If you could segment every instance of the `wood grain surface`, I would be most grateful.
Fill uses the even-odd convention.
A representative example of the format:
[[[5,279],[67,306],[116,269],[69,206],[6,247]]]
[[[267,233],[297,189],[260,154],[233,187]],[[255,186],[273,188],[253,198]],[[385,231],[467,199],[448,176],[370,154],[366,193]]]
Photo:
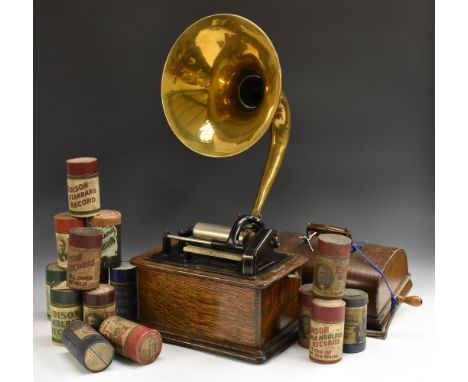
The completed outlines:
[[[288,346],[296,337],[296,323],[299,313],[297,297],[301,281],[301,269],[306,259],[294,256],[278,268],[255,279],[249,279],[224,275],[149,261],[145,258],[160,249],[155,249],[133,258],[131,263],[137,266],[138,280],[139,321],[160,331],[165,341],[176,343],[235,357],[254,362],[263,362]]]

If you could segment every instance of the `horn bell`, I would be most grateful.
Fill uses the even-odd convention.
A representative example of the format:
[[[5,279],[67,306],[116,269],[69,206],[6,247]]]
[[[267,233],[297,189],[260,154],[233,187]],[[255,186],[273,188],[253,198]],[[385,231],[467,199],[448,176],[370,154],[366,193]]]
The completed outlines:
[[[269,38],[258,26],[249,20],[239,16],[230,14],[210,15],[194,23],[181,34],[173,46],[166,60],[162,76],[161,93],[164,111],[169,124],[174,133],[182,143],[195,152],[210,157],[226,157],[238,154],[248,149],[258,141],[270,126],[280,101],[281,93],[281,70],[278,56]]]

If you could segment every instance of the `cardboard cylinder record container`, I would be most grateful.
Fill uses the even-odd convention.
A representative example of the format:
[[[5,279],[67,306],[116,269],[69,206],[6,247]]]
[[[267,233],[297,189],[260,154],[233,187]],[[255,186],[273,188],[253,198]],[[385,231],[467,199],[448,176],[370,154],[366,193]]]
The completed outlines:
[[[114,346],[115,351],[123,356],[141,364],[148,364],[153,362],[160,354],[162,347],[162,339],[160,333],[156,330],[138,324],[118,316],[112,316],[103,321],[98,331]]]
[[[115,210],[105,210],[103,209],[95,216],[89,219],[88,225],[102,231],[103,237],[101,259],[101,267],[106,268],[118,267],[121,263],[121,222],[122,220],[120,212]]]
[[[298,323],[298,341],[299,345],[305,348],[309,349],[310,327],[310,314],[311,304],[314,297],[314,294],[312,290],[313,286],[312,284],[305,284],[300,287],[299,291],[299,295],[300,315]]]
[[[336,234],[321,234],[318,238],[316,251],[313,284],[313,292],[317,297],[335,299],[339,299],[343,296],[346,283],[346,278],[352,242],[348,237]]]
[[[100,209],[100,195],[98,162],[96,158],[90,157],[80,157],[66,160],[68,200],[69,212],[72,216],[80,217],[88,217],[96,215]]]
[[[58,263],[51,263],[46,266],[46,287],[47,309],[47,316],[49,320],[51,319],[50,302],[50,289],[52,284],[57,282],[66,281],[66,269],[59,267]]]
[[[107,284],[100,284],[98,288],[88,291],[83,292],[83,321],[90,325],[94,329],[98,330],[102,321],[108,317],[115,315],[116,312],[115,295],[114,287]]]
[[[79,363],[88,370],[92,372],[99,372],[104,370],[112,363],[114,356],[114,350],[111,344],[101,335],[90,326],[82,321],[74,321],[65,328],[62,336],[63,344]]]
[[[98,230],[88,227],[70,229],[67,281],[69,287],[78,290],[89,290],[97,288],[100,283],[101,256],[102,238],[102,233]]]
[[[62,212],[54,215],[54,222],[56,241],[56,246],[58,262],[58,265],[63,268],[67,268],[68,251],[69,243],[69,232],[72,228],[79,227],[86,227],[86,219],[82,218],[78,218],[71,215],[67,212]]]
[[[62,344],[62,335],[63,331],[68,325],[74,321],[82,319],[82,315],[81,292],[68,288],[66,281],[51,284],[51,290],[50,294],[51,302],[51,315],[52,337],[52,341],[57,344]]]
[[[122,262],[120,267],[110,269],[110,284],[115,288],[116,302],[116,315],[130,320],[137,319],[138,314],[137,299],[137,274],[136,267],[128,262]]]
[[[309,358],[314,362],[327,364],[336,363],[342,359],[343,347],[345,308],[345,302],[342,300],[328,300],[313,298],[311,306],[311,318],[310,341]]]
[[[348,353],[356,353],[365,350],[366,346],[366,336],[367,314],[368,295],[366,292],[356,289],[346,289],[343,298],[346,304],[345,315],[344,338],[343,352]]]

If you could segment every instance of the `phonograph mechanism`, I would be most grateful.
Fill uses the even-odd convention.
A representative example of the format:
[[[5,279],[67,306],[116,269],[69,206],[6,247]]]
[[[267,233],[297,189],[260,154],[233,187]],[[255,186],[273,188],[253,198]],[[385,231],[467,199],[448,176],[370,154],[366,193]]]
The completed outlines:
[[[263,362],[284,349],[295,340],[299,310],[297,299],[305,258],[274,250],[279,245],[277,231],[266,227],[261,217],[261,212],[284,156],[290,133],[290,115],[286,97],[281,92],[281,70],[277,54],[270,40],[258,26],[243,17],[222,13],[201,19],[186,29],[174,44],[165,63],[161,87],[163,108],[171,129],[183,144],[199,154],[211,157],[226,157],[238,154],[253,146],[269,128],[271,135],[268,157],[251,214],[238,216],[232,226],[197,223],[174,234],[165,231],[162,246],[135,257],[130,261],[137,266],[138,278],[139,318],[141,322],[160,331],[165,341],[259,363]]]
[[[213,15],[200,20],[191,26],[177,39],[168,56],[163,72],[161,90],[163,107],[170,127],[182,143],[199,154],[211,157],[226,157],[238,154],[253,146],[269,128],[271,135],[269,152],[264,172],[252,210],[250,215],[240,216],[231,227],[202,223],[198,223],[174,236],[167,232],[163,236],[163,250],[149,260],[183,266],[191,266],[209,271],[248,277],[254,277],[283,263],[290,256],[272,251],[279,245],[276,231],[266,228],[261,218],[261,212],[284,156],[290,134],[290,115],[286,97],[281,92],[281,70],[277,54],[271,42],[264,32],[249,20],[236,15]]]

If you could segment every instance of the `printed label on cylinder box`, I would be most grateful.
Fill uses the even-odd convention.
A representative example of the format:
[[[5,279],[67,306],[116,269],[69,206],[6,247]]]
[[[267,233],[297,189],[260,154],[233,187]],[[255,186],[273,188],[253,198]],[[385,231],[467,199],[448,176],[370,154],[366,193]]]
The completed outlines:
[[[69,249],[68,263],[67,282],[69,287],[79,289],[91,286],[96,289],[99,285],[100,277],[100,256],[101,248],[92,248],[88,249],[71,247]]]
[[[52,340],[55,342],[62,343],[62,338],[63,330],[72,322],[77,320],[81,320],[81,304],[76,306],[68,307],[63,307],[51,306],[52,333]]]
[[[343,340],[344,322],[336,323],[325,323],[313,320],[311,320],[310,337],[310,357],[320,361],[334,361],[339,360],[342,356]]]
[[[100,226],[94,227],[101,231],[103,235],[102,252],[101,257],[106,257],[110,258],[113,257],[118,256],[119,252],[119,236],[120,226],[119,225],[115,226]]]
[[[67,233],[56,233],[56,247],[59,267],[63,268],[67,268],[68,251],[69,243],[69,234]]]
[[[128,337],[132,331],[141,325],[126,320],[120,319],[117,316],[116,319],[108,320],[100,327],[100,332],[111,341],[116,351],[117,352],[123,355],[126,355],[125,348],[127,341]]]
[[[316,295],[328,298],[340,298],[343,294],[346,282],[347,269],[349,261],[349,257],[339,258],[328,257],[321,255],[317,255],[315,259],[314,280],[313,290]]]
[[[99,176],[94,176],[89,178],[67,178],[68,195],[69,211],[76,215],[85,214],[89,212],[100,210],[100,201]]]
[[[111,305],[103,307],[98,308],[94,307],[89,307],[83,304],[83,320],[95,329],[98,329],[103,320],[111,316],[115,315],[116,311],[115,310],[115,304],[111,304]]]
[[[346,308],[345,318],[344,339],[344,344],[349,345],[359,344],[365,342],[366,336],[366,323],[367,319],[366,314],[366,307],[356,307],[354,308]]]

